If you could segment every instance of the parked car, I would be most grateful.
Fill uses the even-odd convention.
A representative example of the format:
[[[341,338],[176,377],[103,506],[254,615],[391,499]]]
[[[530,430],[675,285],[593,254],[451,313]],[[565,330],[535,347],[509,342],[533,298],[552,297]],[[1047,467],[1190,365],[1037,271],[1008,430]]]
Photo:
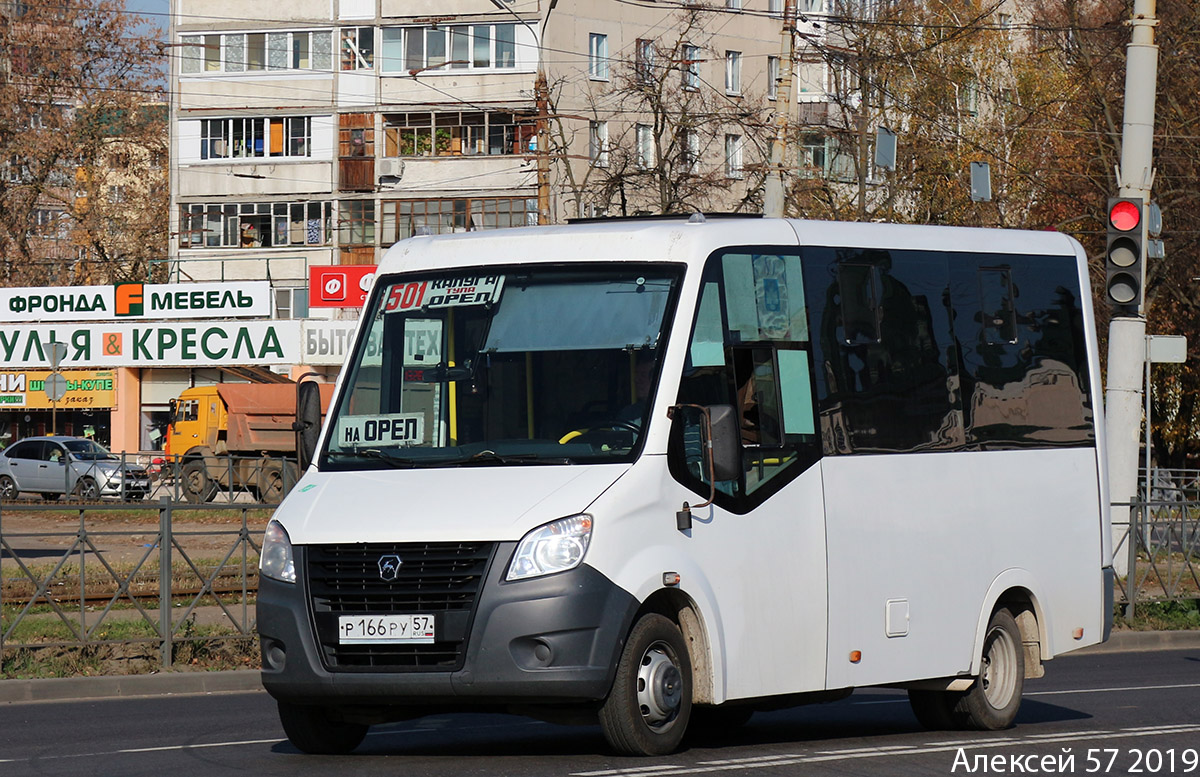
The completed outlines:
[[[91,439],[75,437],[54,436],[28,438],[13,444],[0,453],[0,499],[13,500],[22,492],[39,493],[45,500],[56,500],[65,492],[86,500],[108,497],[142,500],[151,489],[147,469],[130,462],[126,462]]]

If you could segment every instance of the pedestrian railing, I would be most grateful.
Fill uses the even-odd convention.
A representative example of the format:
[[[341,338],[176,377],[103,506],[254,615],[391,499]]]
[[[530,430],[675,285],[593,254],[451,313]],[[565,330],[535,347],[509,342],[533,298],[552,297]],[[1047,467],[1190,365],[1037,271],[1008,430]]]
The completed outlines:
[[[119,504],[78,506],[0,504],[0,665],[22,652],[139,645],[165,668],[174,664],[181,649],[186,656],[196,655],[198,645],[233,640],[252,641],[256,630],[253,613],[261,538],[272,504],[196,505],[175,503],[165,498],[155,504],[132,508]]]

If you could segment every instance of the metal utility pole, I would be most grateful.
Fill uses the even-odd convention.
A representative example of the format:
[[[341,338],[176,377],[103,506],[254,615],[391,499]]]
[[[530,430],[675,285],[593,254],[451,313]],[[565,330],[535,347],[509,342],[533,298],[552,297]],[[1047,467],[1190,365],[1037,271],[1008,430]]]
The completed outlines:
[[[768,174],[765,180],[763,214],[769,218],[780,218],[784,216],[785,180],[785,161],[788,157],[788,137],[793,90],[795,22],[796,16],[796,0],[785,0],[781,38],[780,77],[777,89],[775,119],[776,133],[771,146]]]
[[[1141,240],[1141,280],[1136,315],[1123,314],[1114,316],[1110,323],[1107,382],[1105,397],[1110,498],[1113,503],[1127,503],[1136,495],[1139,442],[1142,422],[1141,381],[1143,365],[1147,357],[1145,331],[1145,240]],[[1153,30],[1157,25],[1155,0],[1135,0],[1130,24],[1132,32],[1127,51],[1124,112],[1118,185],[1120,197],[1139,197],[1144,203],[1150,201],[1153,172],[1153,136],[1158,53]],[[1127,506],[1116,504],[1112,508],[1114,568],[1118,575],[1127,575],[1128,552],[1116,552],[1123,533],[1117,526],[1128,526],[1132,514]],[[1134,541],[1131,530],[1127,541]]]

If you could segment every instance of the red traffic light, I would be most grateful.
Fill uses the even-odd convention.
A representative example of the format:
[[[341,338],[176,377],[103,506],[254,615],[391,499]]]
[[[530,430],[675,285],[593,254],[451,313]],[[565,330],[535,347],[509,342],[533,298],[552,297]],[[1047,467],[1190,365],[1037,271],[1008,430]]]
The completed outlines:
[[[1113,228],[1123,232],[1131,231],[1139,226],[1141,218],[1141,206],[1129,200],[1120,200],[1112,205],[1109,215],[1109,221]]]

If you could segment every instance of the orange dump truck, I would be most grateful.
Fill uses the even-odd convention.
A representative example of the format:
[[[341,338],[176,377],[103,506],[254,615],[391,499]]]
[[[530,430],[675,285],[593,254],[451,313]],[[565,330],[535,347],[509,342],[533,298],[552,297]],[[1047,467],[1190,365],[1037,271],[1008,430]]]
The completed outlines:
[[[178,464],[183,493],[191,502],[208,502],[219,492],[245,490],[265,501],[277,501],[297,481],[299,474],[296,458],[296,385],[292,383],[260,384],[234,384],[230,383],[188,388],[172,403],[171,420],[167,435],[166,452]],[[325,414],[334,388],[330,383],[320,385],[321,415]]]

